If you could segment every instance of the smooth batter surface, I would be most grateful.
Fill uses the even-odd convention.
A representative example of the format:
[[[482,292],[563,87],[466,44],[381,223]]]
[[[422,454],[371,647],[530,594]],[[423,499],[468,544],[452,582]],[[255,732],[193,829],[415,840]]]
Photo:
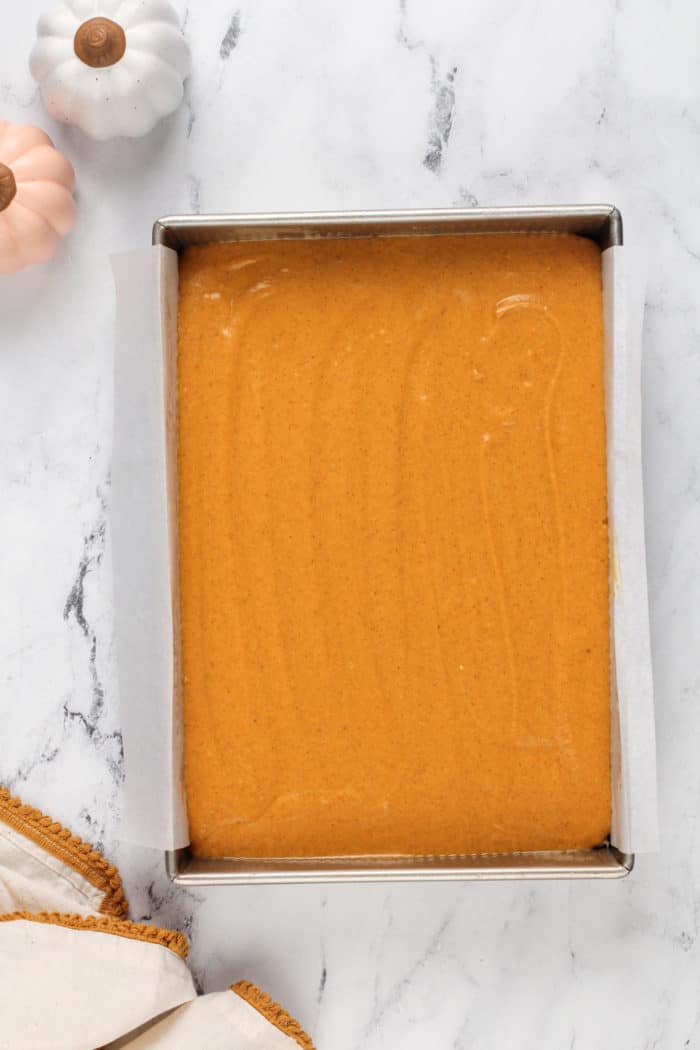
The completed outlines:
[[[589,847],[607,838],[610,822],[608,563],[600,252],[590,240],[565,235],[494,235],[212,245],[186,249],[180,264],[180,535],[187,791],[193,852],[201,856],[282,856],[449,853]]]

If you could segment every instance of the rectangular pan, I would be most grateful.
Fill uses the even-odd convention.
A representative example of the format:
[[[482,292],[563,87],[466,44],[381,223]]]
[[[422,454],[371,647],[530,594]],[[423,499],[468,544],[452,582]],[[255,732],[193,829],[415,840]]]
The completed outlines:
[[[190,245],[216,242],[320,238],[520,232],[557,232],[583,235],[597,242],[602,249],[622,245],[622,220],[619,211],[611,205],[570,206],[359,212],[165,216],[154,223],[152,242],[178,251]],[[254,860],[245,858],[199,859],[186,848],[166,852],[166,869],[173,882],[184,885],[310,882],[591,878],[620,878],[632,871],[634,856],[622,853],[609,843],[593,850],[583,851],[433,856],[403,858],[375,856],[358,857]],[[611,700],[614,717],[617,695],[613,681]],[[176,448],[170,454],[176,463]]]

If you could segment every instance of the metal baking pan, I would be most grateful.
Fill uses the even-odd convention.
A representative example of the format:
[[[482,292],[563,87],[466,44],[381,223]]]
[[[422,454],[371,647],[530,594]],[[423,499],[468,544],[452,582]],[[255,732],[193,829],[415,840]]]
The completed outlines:
[[[256,240],[522,232],[559,232],[583,235],[597,242],[602,250],[622,244],[622,221],[619,211],[611,205],[582,205],[572,206],[357,212],[166,216],[154,222],[152,242],[178,251],[192,244]],[[362,857],[257,859],[241,858],[202,859],[193,856],[188,848],[166,852],[166,869],[171,879],[181,885],[311,882],[590,878],[617,878],[626,876],[633,868],[634,856],[622,853],[609,843],[588,851],[403,857],[366,856]],[[614,715],[617,698],[613,684],[611,701]]]

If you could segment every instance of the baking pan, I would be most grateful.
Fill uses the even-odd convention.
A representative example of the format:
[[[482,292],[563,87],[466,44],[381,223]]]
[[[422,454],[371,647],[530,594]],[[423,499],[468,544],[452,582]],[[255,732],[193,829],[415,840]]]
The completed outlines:
[[[217,242],[289,239],[523,232],[557,232],[583,235],[597,242],[602,250],[622,244],[622,221],[618,209],[608,205],[406,211],[166,216],[154,222],[153,243],[179,251],[189,245]],[[594,850],[581,851],[408,857],[366,856],[362,857],[257,859],[238,858],[202,859],[194,857],[188,849],[166,851],[166,870],[173,881],[182,885],[344,881],[617,878],[628,875],[635,859],[607,842]],[[617,725],[617,695],[613,680],[611,698],[613,727]],[[173,470],[177,449],[168,450]],[[177,606],[177,592],[172,598]]]

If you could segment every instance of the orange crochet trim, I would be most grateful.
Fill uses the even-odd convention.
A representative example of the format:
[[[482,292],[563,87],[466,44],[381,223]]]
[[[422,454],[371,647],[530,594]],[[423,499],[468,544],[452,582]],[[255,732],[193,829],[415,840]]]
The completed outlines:
[[[60,926],[73,929],[113,934],[129,939],[159,944],[173,951],[184,960],[189,952],[189,943],[186,936],[180,932],[116,918],[112,916],[83,916],[75,914],[52,912],[16,911],[0,915],[0,922],[7,922],[17,920],[24,920]]]
[[[103,914],[121,919],[127,916],[128,904],[124,894],[121,878],[116,867],[108,862],[93,846],[32,806],[23,804],[19,798],[12,796],[5,787],[0,787],[0,819],[75,870],[104,894],[99,910]]]
[[[304,1050],[315,1050],[312,1040],[296,1020],[292,1017],[266,993],[262,992],[260,988],[251,982],[245,980],[241,980],[231,986],[231,990],[245,1000],[267,1020],[284,1034],[295,1041]]]

